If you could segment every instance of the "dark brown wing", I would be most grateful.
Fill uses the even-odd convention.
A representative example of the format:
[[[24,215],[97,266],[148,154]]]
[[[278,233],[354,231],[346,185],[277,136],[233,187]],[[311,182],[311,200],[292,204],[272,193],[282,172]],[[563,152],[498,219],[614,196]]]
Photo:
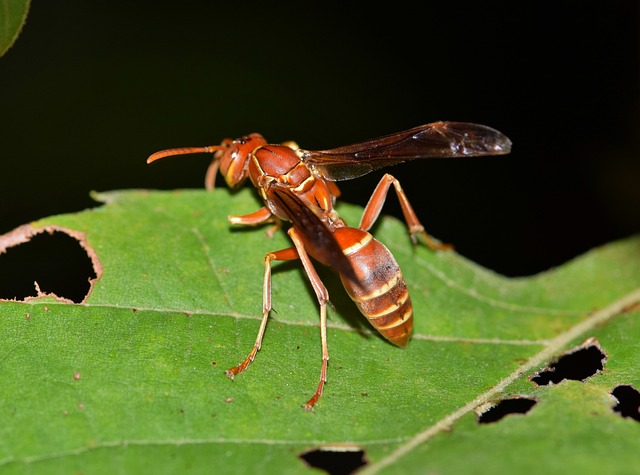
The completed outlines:
[[[306,251],[321,262],[329,263],[334,269],[355,281],[356,277],[351,264],[343,253],[332,232],[319,216],[286,186],[274,183],[266,189],[267,197],[279,210],[283,211],[295,227],[311,245],[314,248]]]
[[[479,124],[456,122],[435,122],[404,131],[388,135],[352,145],[321,151],[306,151],[302,159],[317,173],[324,178],[335,181],[355,178],[380,168],[410,160],[428,158],[461,157],[508,154],[511,149],[511,141],[504,135],[495,129]]]

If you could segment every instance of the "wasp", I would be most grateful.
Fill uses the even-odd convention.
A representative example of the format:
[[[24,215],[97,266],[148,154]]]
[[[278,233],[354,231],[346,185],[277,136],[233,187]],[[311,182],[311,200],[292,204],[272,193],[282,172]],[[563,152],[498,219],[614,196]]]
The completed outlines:
[[[175,148],[156,152],[148,158],[147,163],[169,156],[199,153],[213,153],[213,159],[207,170],[205,184],[206,189],[213,189],[218,171],[231,189],[240,186],[249,178],[264,202],[264,206],[250,214],[227,217],[232,224],[245,225],[274,224],[267,232],[271,235],[284,221],[290,223],[287,232],[294,246],[266,254],[264,262],[262,317],[256,340],[247,357],[238,365],[226,371],[226,375],[232,380],[249,366],[260,349],[271,309],[272,261],[300,260],[316,296],[320,311],[321,365],[319,382],[314,394],[302,407],[312,411],[322,394],[326,382],[329,357],[327,338],[327,309],[329,294],[315,268],[314,261],[333,268],[338,274],[347,293],[375,329],[390,342],[399,347],[407,347],[413,330],[413,309],[408,289],[400,268],[390,251],[368,232],[377,220],[392,185],[398,198],[413,243],[417,244],[419,237],[433,250],[442,250],[451,248],[431,238],[425,231],[398,180],[389,173],[384,175],[371,195],[357,227],[350,227],[335,211],[336,199],[341,195],[336,181],[353,179],[380,168],[415,159],[482,156],[508,154],[511,149],[511,141],[500,132],[484,125],[460,122],[435,122],[351,145],[319,151],[301,149],[294,141],[270,145],[261,134],[253,133],[234,140],[226,139],[215,146]]]

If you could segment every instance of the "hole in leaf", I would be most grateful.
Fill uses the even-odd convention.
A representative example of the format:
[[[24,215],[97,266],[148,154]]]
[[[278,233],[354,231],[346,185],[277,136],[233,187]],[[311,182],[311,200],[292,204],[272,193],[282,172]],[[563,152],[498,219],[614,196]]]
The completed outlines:
[[[606,355],[602,350],[596,340],[589,339],[579,347],[566,354],[553,363],[546,369],[539,372],[530,379],[538,385],[543,385],[556,384],[566,379],[571,380],[584,381],[585,379],[594,375],[599,371],[603,370],[606,359]]]
[[[0,256],[0,299],[12,299],[23,300],[29,297],[37,297],[39,293],[47,294],[51,293],[76,303],[82,302],[90,291],[92,281],[97,277],[91,260],[87,252],[76,238],[63,231],[56,230],[51,232],[37,232],[31,235],[24,233],[19,236],[20,242],[11,243]]]
[[[478,415],[478,423],[490,423],[495,422],[511,414],[526,414],[537,402],[536,400],[522,397],[514,397],[516,398],[505,399],[500,401]]]
[[[364,452],[361,448],[354,446],[332,446],[330,447],[322,447],[304,452],[299,456],[311,467],[322,469],[331,475],[348,475],[353,473],[359,468],[367,464],[364,454]]]
[[[620,385],[613,389],[611,394],[617,399],[618,404],[613,408],[614,412],[618,412],[622,417],[631,418],[639,422],[640,422],[640,392],[630,385]]]

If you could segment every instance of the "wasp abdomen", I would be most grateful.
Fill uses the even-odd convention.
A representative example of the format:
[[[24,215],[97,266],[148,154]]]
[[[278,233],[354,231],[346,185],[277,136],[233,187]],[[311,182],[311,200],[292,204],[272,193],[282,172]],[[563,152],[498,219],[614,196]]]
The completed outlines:
[[[361,312],[381,335],[397,346],[404,347],[408,344],[413,328],[413,316],[412,305],[407,286],[397,262],[386,246],[373,238],[371,234],[360,229],[345,227],[336,230],[335,236],[352,267],[354,275],[353,279],[341,273],[341,279],[346,290]]]

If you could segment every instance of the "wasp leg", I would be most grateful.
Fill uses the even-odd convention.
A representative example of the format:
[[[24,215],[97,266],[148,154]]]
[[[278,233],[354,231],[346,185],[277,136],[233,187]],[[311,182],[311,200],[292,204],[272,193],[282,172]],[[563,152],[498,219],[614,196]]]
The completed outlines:
[[[258,210],[252,213],[240,216],[236,215],[232,215],[228,216],[228,219],[231,224],[250,225],[257,225],[273,221],[274,216],[267,207],[263,207]]]
[[[226,375],[233,380],[235,376],[244,371],[254,359],[257,353],[260,349],[263,338],[266,328],[268,317],[272,307],[271,302],[271,261],[276,260],[295,260],[299,257],[295,247],[285,249],[267,254],[265,258],[263,293],[262,318],[257,337],[253,347],[249,354],[242,363],[226,371]]]
[[[329,295],[327,290],[316,271],[305,249],[301,238],[296,229],[292,227],[287,231],[294,244],[315,293],[320,306],[320,324],[321,338],[322,358],[320,378],[317,388],[314,394],[303,406],[306,411],[313,411],[315,405],[322,394],[327,378],[327,369],[329,357],[327,339],[327,316],[326,309],[329,299]]]
[[[373,192],[365,209],[362,216],[359,228],[365,231],[369,231],[377,219],[385,202],[390,186],[393,185],[400,203],[411,237],[413,243],[417,245],[417,236],[421,236],[429,248],[436,250],[449,250],[454,247],[450,244],[440,243],[426,233],[424,227],[419,220],[398,180],[390,174],[385,174]]]
[[[240,216],[234,215],[228,216],[228,219],[231,224],[252,225],[258,225],[266,223],[275,223],[264,232],[271,239],[277,230],[278,231],[282,226],[281,220],[274,216],[267,207],[261,207],[258,211],[245,215]]]

